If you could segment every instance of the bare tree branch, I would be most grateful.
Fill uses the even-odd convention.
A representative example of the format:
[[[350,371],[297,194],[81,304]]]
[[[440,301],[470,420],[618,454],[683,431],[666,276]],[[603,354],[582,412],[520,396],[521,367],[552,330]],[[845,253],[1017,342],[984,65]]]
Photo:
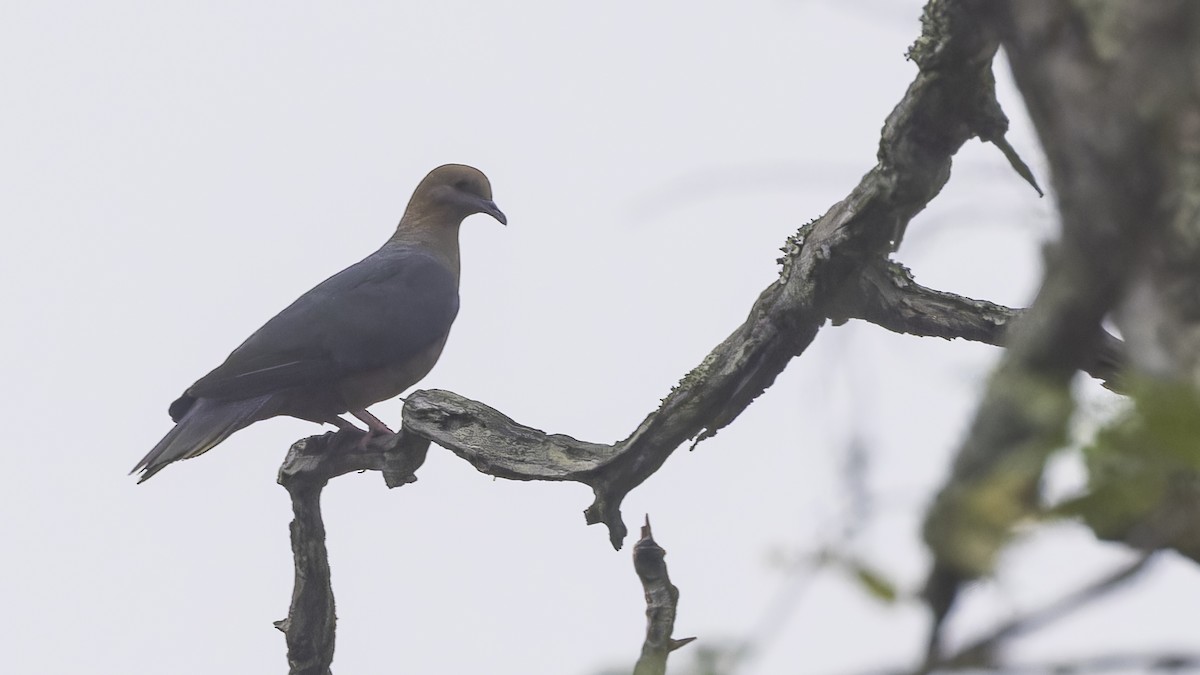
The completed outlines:
[[[641,529],[641,537],[633,549],[634,568],[643,586],[646,602],[647,629],[641,655],[634,668],[633,675],[663,675],[666,671],[667,660],[670,653],[695,640],[694,637],[678,639],[672,638],[679,594],[678,589],[670,582],[665,561],[666,552],[653,539],[648,515]]]
[[[305,438],[292,445],[279,472],[278,482],[286,488],[291,498],[294,516],[290,529],[295,568],[294,590],[288,616],[274,625],[286,634],[290,675],[329,675],[334,653],[336,617],[320,502],[321,492],[330,478],[354,471],[369,469],[382,471],[390,488],[417,480],[412,474],[424,461],[429,443],[428,439],[403,433],[376,441],[366,447],[360,447],[361,435],[340,432]]]
[[[1003,347],[1011,325],[1026,311],[928,288],[916,283],[910,271],[901,264],[888,261],[864,267],[859,277],[856,295],[847,299],[841,310],[847,318],[862,319],[897,333],[976,341]],[[1081,368],[1113,390],[1119,389],[1117,378],[1124,366],[1124,345],[1120,340],[1101,329],[1096,353]]]

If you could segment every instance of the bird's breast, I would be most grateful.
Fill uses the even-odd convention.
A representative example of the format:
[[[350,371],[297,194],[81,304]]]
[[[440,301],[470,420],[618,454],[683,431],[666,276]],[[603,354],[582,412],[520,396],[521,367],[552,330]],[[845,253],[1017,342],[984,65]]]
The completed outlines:
[[[338,382],[337,389],[348,410],[361,409],[378,402],[398,396],[422,378],[433,368],[441,353],[448,337],[448,333],[411,357],[390,365],[349,375]]]

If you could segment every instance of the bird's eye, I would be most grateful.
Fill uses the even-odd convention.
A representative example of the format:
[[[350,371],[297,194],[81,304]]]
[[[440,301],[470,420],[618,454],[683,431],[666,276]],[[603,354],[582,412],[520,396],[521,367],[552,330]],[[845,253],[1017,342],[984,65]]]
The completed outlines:
[[[469,182],[465,179],[461,179],[454,183],[455,188],[462,191],[469,191]]]

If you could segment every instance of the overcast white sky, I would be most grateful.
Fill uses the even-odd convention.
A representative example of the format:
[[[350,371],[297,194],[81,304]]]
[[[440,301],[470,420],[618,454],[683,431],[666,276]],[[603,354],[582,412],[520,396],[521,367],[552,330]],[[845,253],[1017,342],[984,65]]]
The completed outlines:
[[[775,277],[777,249],[791,232],[842,197],[873,164],[880,126],[916,71],[902,56],[918,32],[919,1],[480,2],[305,3],[65,2],[8,3],[0,14],[0,201],[8,243],[0,252],[6,327],[0,337],[9,482],[1,492],[0,647],[13,673],[285,673],[284,638],[271,625],[286,614],[292,582],[288,498],[274,474],[290,442],[320,429],[290,418],[258,423],[200,459],[173,466],[142,487],[125,473],[170,427],[166,405],[297,294],[375,249],[391,232],[416,182],[434,165],[464,161],[487,172],[510,227],[476,216],[463,227],[462,311],[439,366],[421,383],[482,400],[526,424],[602,443],[624,438],[672,385],[743,319],[756,294]],[[996,349],[891,335],[870,325],[829,328],[735,424],[691,453],[680,451],[624,504],[630,526],[648,511],[682,597],[676,634],[716,646],[749,636],[781,596],[787,611],[767,621],[775,631],[738,675],[842,671],[915,659],[926,629],[919,605],[880,606],[842,572],[788,576],[772,559],[814,550],[839,537],[850,503],[841,479],[850,438],[864,442],[876,513],[850,549],[915,592],[927,564],[918,541],[921,511],[967,421]],[[388,492],[377,473],[340,477],[326,490],[324,504],[339,619],[336,673],[588,673],[631,664],[640,649],[644,605],[627,551],[612,552],[605,531],[582,522],[591,493],[580,485],[498,482],[435,447],[416,484]],[[1054,231],[1052,205],[1020,182],[995,148],[969,145],[945,194],[913,224],[899,256],[924,284],[1016,306],[1026,304],[1036,284],[1039,244]],[[1200,581],[1192,565],[1167,556],[1143,583],[1018,649],[1022,657],[1189,644]],[[1097,544],[1081,529],[1063,525],[1017,546],[998,579],[978,584],[951,634],[960,639],[1130,557],[1119,547]],[[999,70],[1016,146],[1049,183],[1019,103]],[[1085,387],[1090,410],[1110,410],[1115,401]],[[397,425],[399,401],[373,408]],[[1067,460],[1057,473],[1068,487],[1075,473]]]

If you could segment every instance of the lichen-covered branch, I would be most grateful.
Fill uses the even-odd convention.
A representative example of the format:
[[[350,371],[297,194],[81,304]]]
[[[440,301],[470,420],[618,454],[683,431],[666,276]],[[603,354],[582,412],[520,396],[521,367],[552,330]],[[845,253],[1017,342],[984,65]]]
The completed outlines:
[[[865,320],[895,332],[916,335],[976,341],[997,346],[1004,346],[1009,329],[1024,311],[925,287],[917,283],[908,269],[898,263],[888,261],[863,267],[854,297],[846,297],[842,310],[845,317]],[[1081,364],[1081,369],[1113,389],[1119,389],[1117,379],[1125,363],[1124,344],[1117,338],[1100,329],[1096,349],[1091,358]]]
[[[626,533],[619,514],[621,497],[656,471],[676,448],[690,439],[704,440],[730,423],[771,384],[792,358],[805,350],[829,315],[835,315],[840,296],[866,263],[883,258],[898,243],[910,219],[927,205],[948,180],[952,155],[970,138],[1002,139],[1008,123],[995,99],[991,62],[998,42],[979,25],[973,13],[982,0],[948,0],[929,4],[923,22],[923,34],[909,54],[919,67],[918,75],[885,123],[876,164],[846,198],[788,242],[780,278],[760,294],[745,322],[711,352],[618,447],[620,451],[594,485],[598,498],[585,513],[589,523],[605,522],[612,542],[618,548]]]
[[[482,472],[499,477],[518,480],[575,481],[591,485],[595,475],[606,462],[612,459],[615,450],[612,446],[579,441],[567,435],[550,434],[519,424],[489,406],[445,390],[416,390],[406,397],[403,413],[403,430],[436,443],[466,460]]]
[[[641,537],[633,548],[633,561],[635,570],[642,584],[646,602],[647,628],[641,654],[634,668],[633,675],[663,675],[666,671],[667,660],[670,653],[695,640],[695,637],[672,639],[679,595],[679,591],[670,581],[665,560],[666,551],[654,541],[648,516],[641,530]]]

